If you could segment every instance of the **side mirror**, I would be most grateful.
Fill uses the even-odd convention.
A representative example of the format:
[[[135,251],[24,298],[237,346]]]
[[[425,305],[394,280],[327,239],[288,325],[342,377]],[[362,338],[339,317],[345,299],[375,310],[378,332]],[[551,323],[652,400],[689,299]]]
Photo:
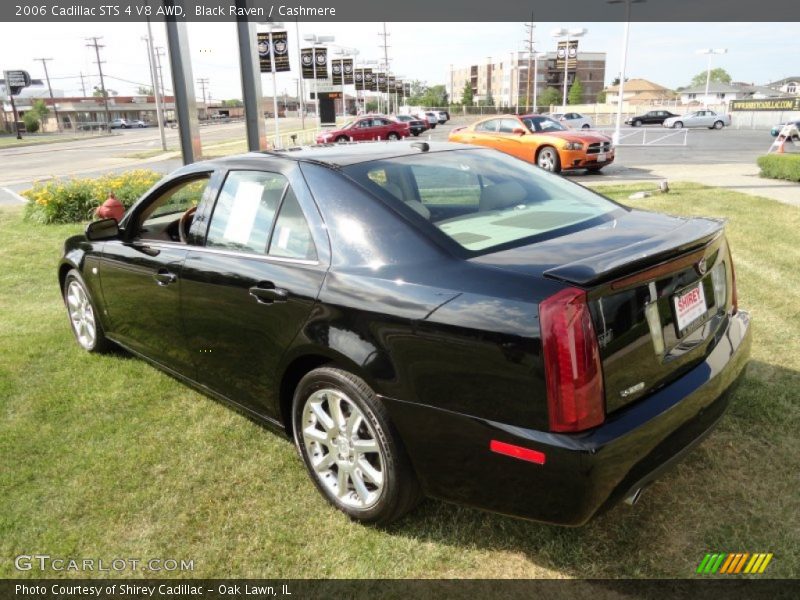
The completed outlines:
[[[91,241],[99,241],[111,239],[118,237],[120,232],[119,226],[117,220],[112,218],[108,218],[89,223],[86,227],[85,232],[86,238]]]
[[[514,128],[512,132],[515,135],[521,136],[526,134],[525,130],[522,128]]]

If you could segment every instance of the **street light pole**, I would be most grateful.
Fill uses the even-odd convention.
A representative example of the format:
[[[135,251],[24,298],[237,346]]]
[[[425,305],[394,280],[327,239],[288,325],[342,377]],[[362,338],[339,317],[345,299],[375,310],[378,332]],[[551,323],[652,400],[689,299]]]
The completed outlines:
[[[561,27],[560,29],[554,30],[552,36],[558,39],[564,37],[566,41],[565,47],[564,66],[564,79],[563,88],[562,107],[566,110],[567,102],[568,70],[569,60],[569,48],[570,38],[577,38],[586,34],[588,30],[584,28],[567,30]],[[577,53],[576,55],[576,64],[577,62]],[[576,77],[577,75],[577,67],[576,69]]]
[[[147,22],[148,35],[146,39],[148,50],[148,56],[151,72],[151,82],[153,87],[154,99],[156,106],[156,113],[159,129],[162,150],[166,152],[167,148],[165,135],[164,118],[162,102],[163,98],[159,94],[156,68],[156,64],[151,24],[148,17]]]
[[[534,53],[534,71],[533,94],[533,113],[537,112],[538,104],[538,60],[547,55],[544,53]]]
[[[624,86],[626,75],[627,51],[628,53],[631,6],[632,3],[642,3],[647,0],[607,0],[608,4],[615,4],[624,3],[626,8],[626,12],[621,62],[620,77],[618,88],[618,99],[615,126],[615,130],[612,136],[613,145],[618,145],[621,135],[622,114],[624,98]]]
[[[711,56],[714,54],[722,55],[727,53],[727,49],[716,49],[708,48],[706,49],[698,50],[697,53],[700,54],[704,54],[708,55],[707,70],[707,76],[705,88],[704,102],[703,103],[704,108],[707,108],[708,104],[708,98],[710,83],[711,60]]]

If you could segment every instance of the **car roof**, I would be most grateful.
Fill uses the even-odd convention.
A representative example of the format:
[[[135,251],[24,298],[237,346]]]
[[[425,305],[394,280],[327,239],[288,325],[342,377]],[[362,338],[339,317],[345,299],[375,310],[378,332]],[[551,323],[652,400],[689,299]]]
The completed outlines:
[[[250,164],[260,158],[276,158],[299,162],[306,162],[326,165],[334,168],[378,160],[425,154],[433,154],[457,150],[475,151],[483,149],[477,146],[457,143],[416,140],[412,142],[391,141],[336,143],[289,148],[282,150],[252,152],[195,163],[186,166],[180,171],[208,170],[209,166],[229,168],[241,165],[244,160]],[[423,145],[428,147],[423,152]]]

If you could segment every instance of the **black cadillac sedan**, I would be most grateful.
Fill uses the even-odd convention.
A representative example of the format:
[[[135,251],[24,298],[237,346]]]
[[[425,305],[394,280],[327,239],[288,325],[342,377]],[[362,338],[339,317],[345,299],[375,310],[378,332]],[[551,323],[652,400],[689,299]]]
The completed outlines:
[[[746,367],[751,341],[748,313],[738,308],[734,270],[723,221],[699,218],[681,218],[626,208],[582,187],[497,151],[455,144],[377,142],[249,154],[190,165],[165,178],[141,198],[120,220],[97,221],[68,241],[57,273],[77,343],[91,353],[121,346],[190,385],[292,438],[319,492],[336,507],[364,523],[388,523],[406,513],[424,495],[547,522],[578,526],[620,499],[634,501],[644,487],[706,435],[726,410],[733,386]]]

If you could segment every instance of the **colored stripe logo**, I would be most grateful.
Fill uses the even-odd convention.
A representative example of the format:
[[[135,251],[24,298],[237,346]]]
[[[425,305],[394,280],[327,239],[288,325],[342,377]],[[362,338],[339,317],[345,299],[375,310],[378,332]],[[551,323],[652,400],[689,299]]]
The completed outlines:
[[[708,553],[703,559],[697,568],[696,573],[701,574],[763,574],[774,555],[771,553]]]

